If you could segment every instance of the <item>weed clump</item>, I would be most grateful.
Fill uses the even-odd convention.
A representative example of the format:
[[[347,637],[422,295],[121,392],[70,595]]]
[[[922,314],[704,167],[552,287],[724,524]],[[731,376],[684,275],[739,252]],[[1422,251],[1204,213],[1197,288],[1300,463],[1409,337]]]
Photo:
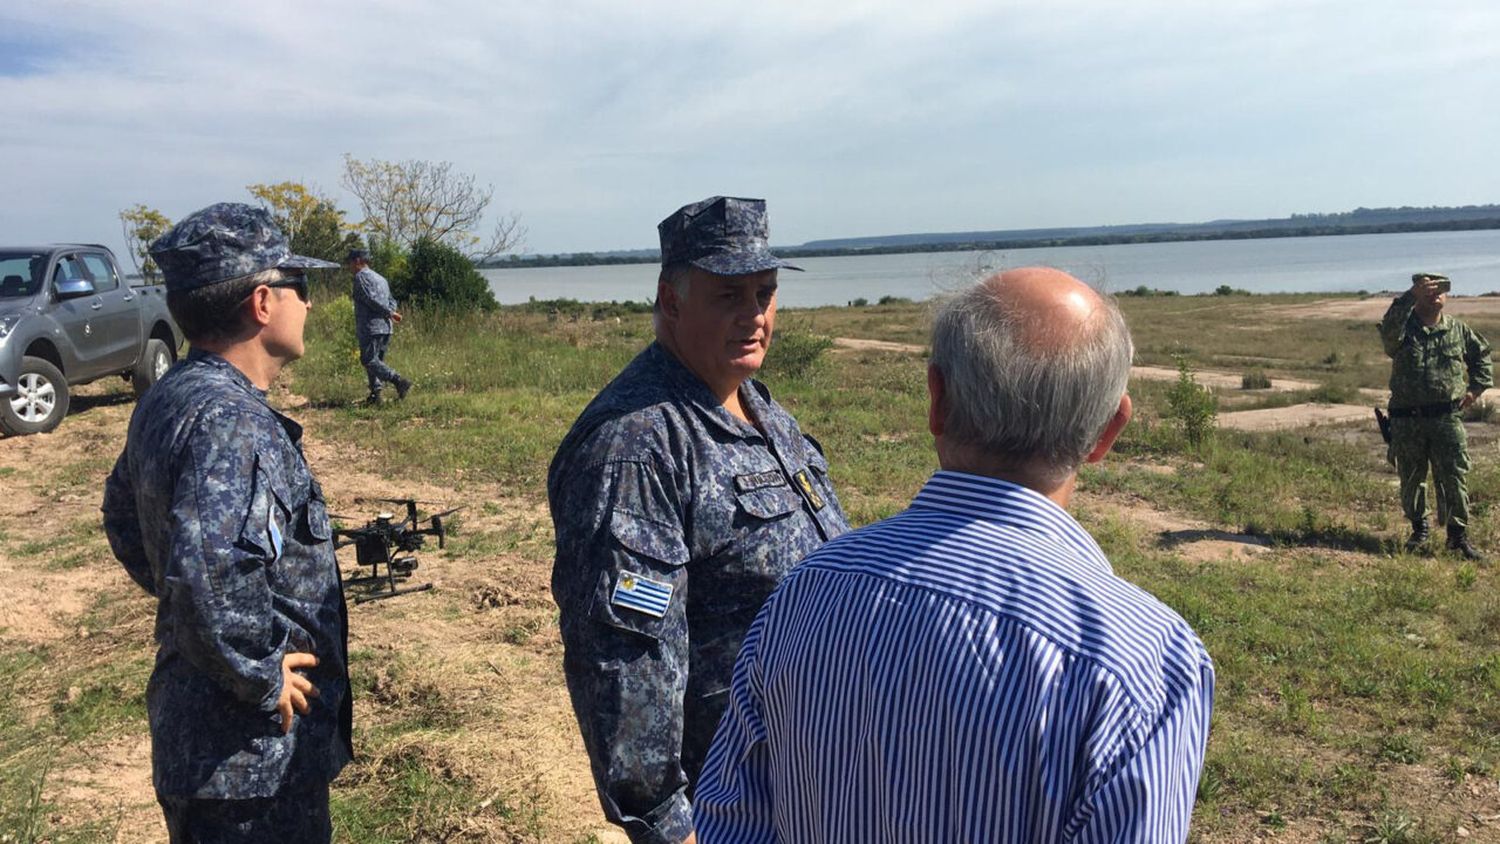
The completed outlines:
[[[1209,390],[1196,382],[1185,357],[1176,356],[1180,376],[1167,395],[1168,407],[1167,417],[1175,422],[1190,445],[1197,447],[1209,440],[1216,429],[1218,400]]]
[[[1242,389],[1249,390],[1256,390],[1269,389],[1272,385],[1271,380],[1262,369],[1253,369],[1242,375],[1241,384]]]
[[[827,336],[798,331],[777,332],[767,355],[766,366],[769,371],[788,376],[799,377],[809,372],[833,345],[833,339]]]

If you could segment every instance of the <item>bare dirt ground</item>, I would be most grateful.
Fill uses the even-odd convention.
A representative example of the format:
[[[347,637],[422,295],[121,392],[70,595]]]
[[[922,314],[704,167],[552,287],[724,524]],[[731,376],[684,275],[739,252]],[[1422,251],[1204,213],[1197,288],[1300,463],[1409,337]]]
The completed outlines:
[[[1268,305],[1263,308],[1268,317],[1286,317],[1325,320],[1365,320],[1375,323],[1379,322],[1397,293],[1392,292],[1375,295],[1367,299],[1332,299],[1292,305]],[[1481,297],[1451,296],[1445,301],[1444,312],[1457,316],[1500,316],[1500,297],[1485,296]]]

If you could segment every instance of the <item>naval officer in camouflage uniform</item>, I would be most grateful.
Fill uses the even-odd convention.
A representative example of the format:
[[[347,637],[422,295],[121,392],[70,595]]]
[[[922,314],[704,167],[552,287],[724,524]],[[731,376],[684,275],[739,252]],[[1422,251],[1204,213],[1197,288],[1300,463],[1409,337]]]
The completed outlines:
[[[557,548],[552,581],[565,647],[565,675],[605,813],[636,842],[674,844],[691,839],[691,793],[726,700],[732,669],[742,639],[762,602],[792,565],[816,547],[848,530],[819,447],[752,376],[762,364],[774,330],[778,268],[798,269],[769,253],[763,200],[716,197],[686,206],[659,224],[663,264],[657,290],[656,342],[639,354],[586,408],[558,449],[549,471],[548,490]]]
[[[327,842],[331,836],[327,785],[351,758],[351,704],[347,666],[347,617],[321,489],[310,473],[301,448],[302,426],[268,406],[265,392],[284,365],[303,354],[303,327],[309,309],[305,270],[338,265],[294,255],[265,210],[225,202],[191,214],[150,246],[165,279],[169,308],[191,344],[190,353],[142,398],[132,417],[125,448],[105,486],[104,527],[115,555],[135,582],[158,600],[155,636],[159,649],[147,690],[154,784],[172,842]]]
[[[401,323],[402,317],[392,296],[387,280],[369,266],[370,252],[360,249],[352,249],[346,257],[349,270],[354,274],[353,299],[355,310],[356,334],[361,363],[366,370],[369,394],[366,400],[367,404],[379,404],[384,383],[394,384],[399,399],[404,399],[413,384],[394,370],[385,360],[393,329],[393,323]]]
[[[1466,435],[1459,413],[1493,385],[1490,345],[1485,338],[1454,317],[1443,314],[1447,277],[1431,273],[1416,273],[1411,288],[1393,301],[1379,327],[1385,353],[1393,359],[1389,413],[1391,420],[1390,454],[1399,475],[1402,508],[1413,529],[1406,548],[1416,550],[1425,544],[1429,536],[1425,482],[1430,464],[1436,493],[1438,523],[1447,526],[1447,546],[1469,559],[1481,559],[1468,540],[1469,508],[1464,476],[1470,467]]]

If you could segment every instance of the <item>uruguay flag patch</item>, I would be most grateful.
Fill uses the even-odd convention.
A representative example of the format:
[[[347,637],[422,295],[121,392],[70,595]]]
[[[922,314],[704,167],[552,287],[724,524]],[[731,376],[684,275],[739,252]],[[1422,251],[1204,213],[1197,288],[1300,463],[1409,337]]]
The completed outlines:
[[[670,583],[652,580],[629,572],[622,572],[619,577],[611,599],[613,605],[637,611],[658,618],[664,617],[669,605],[674,588]]]

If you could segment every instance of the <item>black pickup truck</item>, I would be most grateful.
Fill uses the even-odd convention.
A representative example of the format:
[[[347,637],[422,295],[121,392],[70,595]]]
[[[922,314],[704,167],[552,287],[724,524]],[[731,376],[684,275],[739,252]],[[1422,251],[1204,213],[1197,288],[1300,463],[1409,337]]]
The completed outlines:
[[[0,432],[16,435],[51,431],[68,413],[70,387],[115,374],[131,381],[138,396],[151,386],[174,362],[183,337],[167,310],[163,286],[131,284],[122,277],[111,250],[95,244],[56,244],[37,247],[0,247]]]

